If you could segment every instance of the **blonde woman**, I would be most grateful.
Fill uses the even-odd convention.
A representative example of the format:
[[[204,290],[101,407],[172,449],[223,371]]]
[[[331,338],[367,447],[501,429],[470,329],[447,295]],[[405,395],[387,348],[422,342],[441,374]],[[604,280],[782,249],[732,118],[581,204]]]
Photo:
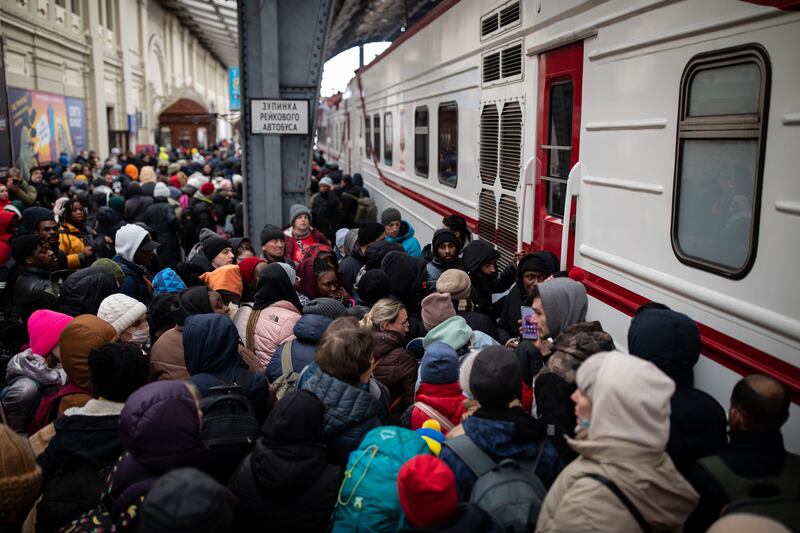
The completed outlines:
[[[409,331],[408,313],[405,307],[399,300],[392,298],[385,298],[377,301],[361,321],[361,325],[372,330],[374,345],[373,352],[376,364],[373,374],[376,379],[388,388],[390,395],[390,416],[397,417],[413,403],[415,383],[417,376],[417,361],[405,348],[407,335]]]

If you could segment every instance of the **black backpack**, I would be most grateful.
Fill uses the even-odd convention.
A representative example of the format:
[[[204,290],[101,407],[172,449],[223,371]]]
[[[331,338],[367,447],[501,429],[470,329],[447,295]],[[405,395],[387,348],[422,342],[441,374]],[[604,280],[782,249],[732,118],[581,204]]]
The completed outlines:
[[[209,474],[226,486],[234,470],[253,449],[259,429],[252,403],[242,392],[250,389],[254,378],[250,372],[241,370],[233,383],[228,383],[224,378],[220,377],[227,384],[211,388],[211,394],[201,400],[200,407],[203,414],[200,431],[201,437],[208,451]]]
[[[113,466],[104,465],[87,456],[78,454],[71,457],[46,481],[41,499],[36,508],[36,530],[43,532],[55,531],[96,507],[100,503],[103,492],[108,488],[108,478]]]

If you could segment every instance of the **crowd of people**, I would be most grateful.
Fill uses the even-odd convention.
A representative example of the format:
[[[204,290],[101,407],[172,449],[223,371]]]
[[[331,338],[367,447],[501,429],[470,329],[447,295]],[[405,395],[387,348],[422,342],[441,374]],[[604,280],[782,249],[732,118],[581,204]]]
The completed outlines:
[[[788,419],[791,397],[782,383],[761,374],[744,377],[732,389],[728,414],[712,396],[693,387],[693,369],[701,354],[698,326],[687,316],[654,301],[636,309],[623,352],[598,321],[587,321],[588,297],[578,268],[565,273],[553,252],[540,251],[503,258],[491,242],[474,238],[463,216],[445,216],[429,243],[420,243],[411,224],[395,206],[378,211],[360,175],[348,176],[319,157],[313,162],[308,204],[293,204],[283,227],[266,225],[257,244],[242,236],[240,156],[227,143],[207,150],[161,150],[156,154],[125,154],[116,149],[103,161],[93,152],[68,155],[25,176],[12,169],[0,193],[0,532],[41,531],[231,532],[236,531],[666,531],[798,531],[800,458],[785,449],[781,429]]]

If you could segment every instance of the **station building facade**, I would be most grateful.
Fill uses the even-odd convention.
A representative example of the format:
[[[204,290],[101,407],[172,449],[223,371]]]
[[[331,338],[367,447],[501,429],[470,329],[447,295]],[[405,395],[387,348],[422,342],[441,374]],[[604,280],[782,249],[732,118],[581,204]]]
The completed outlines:
[[[113,147],[133,150],[139,145],[151,145],[157,142],[189,146],[209,145],[232,134],[228,97],[228,70],[163,3],[153,0],[0,0],[0,31],[2,35],[11,127],[14,134],[16,160],[22,145],[34,146],[41,162],[56,159],[59,151],[94,149],[104,158]]]

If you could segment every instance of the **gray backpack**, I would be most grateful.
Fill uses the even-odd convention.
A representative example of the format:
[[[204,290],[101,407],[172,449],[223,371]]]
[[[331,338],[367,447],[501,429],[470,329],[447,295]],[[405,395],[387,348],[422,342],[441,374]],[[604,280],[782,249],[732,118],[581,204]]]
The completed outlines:
[[[281,367],[282,375],[276,379],[273,384],[276,390],[276,399],[280,400],[287,394],[297,389],[297,385],[299,381],[300,374],[293,369],[292,362],[292,339],[285,343],[281,352]]]
[[[478,447],[466,434],[452,439],[446,440],[444,444],[463,461],[478,478],[473,487],[469,502],[475,504],[490,515],[501,530],[508,532],[527,532],[535,530],[539,513],[547,491],[536,475],[535,470],[541,458],[545,443],[540,443],[538,455],[533,463],[526,461],[519,462],[513,459],[505,459],[497,463]]]

